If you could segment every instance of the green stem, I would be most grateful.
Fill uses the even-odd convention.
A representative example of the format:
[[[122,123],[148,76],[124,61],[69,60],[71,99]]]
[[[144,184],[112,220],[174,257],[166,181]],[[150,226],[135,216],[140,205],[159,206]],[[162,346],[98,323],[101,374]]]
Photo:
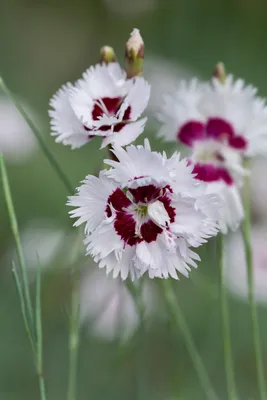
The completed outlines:
[[[170,280],[168,279],[162,279],[162,286],[164,293],[167,305],[171,319],[176,329],[178,334],[181,333],[183,337],[186,346],[199,379],[201,385],[206,393],[207,399],[212,400],[219,400],[213,388],[202,360],[196,348],[192,335],[185,319],[183,315],[177,300]]]
[[[13,261],[12,264],[12,272],[14,276],[14,278],[18,293],[20,302],[22,315],[25,327],[26,332],[30,342],[32,348],[34,359],[35,361],[36,359],[36,348],[34,338],[32,335],[31,329],[29,325],[28,320],[25,302],[23,288],[22,288],[17,267]]]
[[[39,372],[38,374],[39,380],[39,384],[40,398],[41,400],[45,400],[47,399],[46,394],[45,383],[44,379],[43,374]]]
[[[30,295],[28,277],[21,244],[17,220],[12,199],[9,182],[5,165],[4,159],[2,154],[0,154],[0,165],[4,195],[7,207],[11,228],[15,242],[18,258],[23,285],[23,291],[25,295],[25,306],[27,313],[27,318],[29,319],[30,323],[29,323],[31,331],[33,332],[33,325],[34,327],[33,318],[33,310]]]
[[[229,317],[228,302],[227,293],[224,280],[225,263],[224,256],[224,237],[221,233],[218,236],[218,251],[219,265],[220,287],[220,294],[221,314],[222,334],[224,350],[225,368],[227,385],[228,397],[229,400],[236,400],[237,398],[236,388],[234,376],[233,358],[231,342],[231,338],[229,321]]]
[[[80,323],[79,318],[80,312],[79,297],[79,278],[75,277],[72,291],[71,306],[70,328],[69,345],[69,370],[68,393],[68,400],[76,400],[77,363],[78,359],[79,339],[79,325]]]
[[[37,271],[36,292],[36,308],[35,321],[34,321],[32,304],[30,296],[28,277],[19,234],[17,221],[12,198],[6,169],[3,156],[0,154],[0,165],[2,176],[4,194],[7,206],[12,231],[15,241],[20,269],[19,273],[14,262],[13,264],[13,272],[20,300],[22,314],[26,331],[33,351],[34,360],[38,376],[41,400],[46,400],[45,387],[43,372],[42,343],[41,305],[41,295],[40,291],[41,283],[41,277],[40,268],[39,266]],[[36,334],[36,343],[35,340],[35,332]],[[19,279],[21,275],[22,281]]]
[[[74,190],[68,178],[55,158],[48,148],[39,130],[18,101],[14,96],[5,83],[2,77],[0,77],[0,87],[9,99],[16,107],[31,129],[39,144],[42,151],[46,157],[59,178],[62,182],[69,193],[74,193]]]
[[[45,383],[43,373],[43,348],[42,329],[41,306],[41,269],[39,259],[38,262],[37,270],[36,285],[36,316],[35,320],[36,324],[36,335],[37,353],[36,357],[37,361],[37,368],[39,383],[39,387],[41,400],[46,400],[46,394]]]
[[[266,400],[267,396],[263,365],[261,346],[258,320],[254,289],[253,262],[253,258],[251,242],[250,210],[250,193],[249,176],[245,177],[244,190],[244,200],[245,218],[243,224],[243,238],[245,251],[245,255],[247,268],[248,290],[248,295],[251,317],[252,324],[253,342],[255,354],[256,361],[256,365],[258,384],[260,396],[260,400]]]
[[[137,363],[137,397],[136,395],[137,400],[141,400],[146,398],[145,379],[145,372],[144,355],[145,345],[144,347],[145,331],[145,306],[143,301],[142,290],[142,281],[140,281],[135,284],[129,280],[127,283],[128,288],[132,295],[135,303],[136,308],[139,318],[138,338]]]
[[[80,267],[79,252],[82,248],[80,246],[82,242],[81,237],[83,231],[79,229],[74,245],[72,258],[71,263],[73,265],[72,270],[73,284],[71,298],[71,304],[69,332],[69,368],[68,389],[67,400],[76,400],[77,394],[77,379],[78,357],[78,353],[80,341],[80,276]],[[77,259],[78,261],[79,264],[77,266]]]

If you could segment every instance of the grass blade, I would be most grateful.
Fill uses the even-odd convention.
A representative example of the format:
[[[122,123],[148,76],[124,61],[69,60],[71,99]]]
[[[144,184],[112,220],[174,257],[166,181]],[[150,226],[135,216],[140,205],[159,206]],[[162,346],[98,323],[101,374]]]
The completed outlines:
[[[46,400],[46,392],[44,379],[43,372],[43,347],[42,328],[41,305],[41,269],[39,260],[39,256],[38,258],[37,272],[36,281],[36,294],[35,313],[36,333],[37,355],[36,353],[37,365],[37,370],[39,381],[39,387],[41,400]]]
[[[26,310],[25,301],[21,284],[17,268],[14,261],[12,263],[13,267],[12,268],[12,272],[14,276],[14,278],[18,293],[21,307],[21,310],[25,327],[26,332],[28,337],[33,351],[34,357],[35,360],[36,358],[36,349],[33,336],[28,322],[27,314]]]
[[[11,228],[15,242],[22,279],[23,287],[23,292],[25,295],[25,308],[27,312],[27,318],[29,321],[31,332],[34,332],[33,327],[33,310],[30,295],[28,277],[22,249],[18,227],[17,220],[12,199],[10,187],[6,169],[4,159],[2,154],[0,154],[0,168],[1,172],[4,195],[8,211],[10,222]]]
[[[206,398],[209,400],[219,400],[219,399],[214,390],[205,367],[195,345],[192,335],[183,314],[175,295],[170,279],[162,279],[161,282],[168,310],[171,317],[171,321],[175,327],[178,334],[181,333],[188,352],[190,356],[195,369],[199,379],[200,383],[204,390],[206,394]]]
[[[68,178],[59,164],[53,155],[50,151],[42,137],[42,136],[39,130],[18,101],[9,89],[2,78],[0,76],[0,87],[9,99],[15,106],[19,112],[28,124],[37,140],[42,151],[52,167],[67,190],[68,193],[74,193],[74,190]]]

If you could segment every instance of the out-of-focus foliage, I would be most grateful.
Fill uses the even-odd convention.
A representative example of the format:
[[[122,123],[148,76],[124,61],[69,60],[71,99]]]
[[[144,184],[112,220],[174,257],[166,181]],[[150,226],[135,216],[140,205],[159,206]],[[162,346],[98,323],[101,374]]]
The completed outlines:
[[[76,152],[55,143],[49,135],[49,123],[47,113],[49,97],[67,80],[76,80],[89,65],[98,61],[100,46],[107,44],[112,45],[122,61],[125,42],[132,28],[139,27],[146,42],[146,54],[163,68],[161,73],[171,75],[177,68],[177,78],[194,72],[200,76],[208,78],[217,60],[224,61],[228,70],[259,86],[261,95],[267,95],[267,81],[266,77],[267,55],[265,48],[267,37],[267,3],[262,0],[191,0],[80,0],[73,2],[18,0],[2,0],[0,16],[0,70],[10,88],[26,102],[38,118],[40,127],[49,147],[63,166],[74,186],[87,174],[95,171],[102,166],[98,139]],[[37,399],[39,395],[29,346],[23,325],[17,296],[11,274],[11,262],[7,252],[12,246],[12,239],[3,197],[0,189],[0,312],[0,400],[22,400]],[[198,270],[193,272],[190,280],[183,278],[176,283],[177,293],[199,350],[221,399],[226,399],[226,394],[222,350],[217,282],[216,250],[214,241],[201,250],[203,261]],[[79,400],[136,399],[137,360],[138,342],[135,335],[121,346],[116,340],[108,341],[90,333],[87,324],[82,330],[82,335],[79,370]],[[150,319],[145,341],[144,370],[147,400],[190,399],[205,399],[182,341],[174,342],[158,290],[160,306],[156,316]],[[50,267],[44,275],[43,295],[44,311],[45,376],[48,383],[48,400],[62,400],[66,398],[67,369],[68,356],[67,352],[68,306],[70,290],[68,263],[64,248],[64,241],[61,235],[57,251],[49,261]],[[22,232],[33,219],[51,219],[57,228],[66,233],[67,249],[71,248],[71,225],[65,205],[67,193],[40,151],[31,154],[27,162],[16,164],[7,161],[10,180],[19,222]],[[235,362],[240,398],[249,399],[250,395],[257,399],[254,357],[252,347],[247,303],[231,297],[230,304]],[[262,336],[266,338],[267,324],[267,309],[261,304],[260,317]],[[151,121],[147,131],[156,149],[163,149],[163,144],[153,138],[155,121]],[[84,268],[97,268],[87,259]],[[171,63],[171,69],[165,68],[165,62]],[[262,344],[266,356],[266,343]],[[152,84],[157,85],[155,77]]]

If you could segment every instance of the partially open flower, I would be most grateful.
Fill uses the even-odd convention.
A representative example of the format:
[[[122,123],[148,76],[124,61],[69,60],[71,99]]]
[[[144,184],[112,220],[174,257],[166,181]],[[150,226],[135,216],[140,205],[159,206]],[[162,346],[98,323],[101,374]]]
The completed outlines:
[[[77,195],[69,198],[68,206],[77,207],[70,212],[71,216],[78,219],[75,223],[76,227],[85,222],[87,253],[92,255],[101,268],[105,267],[108,273],[112,271],[114,277],[121,275],[122,279],[126,279],[129,273],[133,280],[147,272],[150,278],[157,277],[166,278],[170,276],[178,280],[177,271],[187,276],[191,266],[196,267],[195,260],[199,260],[198,255],[191,250],[190,246],[196,247],[205,242],[207,238],[217,233],[217,221],[219,217],[219,208],[217,196],[204,194],[206,185],[196,180],[192,174],[192,168],[175,153],[169,160],[165,155],[151,151],[147,140],[144,146],[130,146],[125,150],[119,147],[112,151],[118,161],[108,160],[104,161],[113,168],[106,171],[102,171],[98,178],[89,174],[78,191]]]
[[[103,139],[101,148],[109,144],[126,145],[135,140],[143,131],[147,118],[139,119],[147,105],[150,93],[150,87],[146,81],[140,77],[133,79],[126,80],[126,74],[117,63],[112,62],[107,64],[100,64],[90,68],[84,73],[82,78],[74,85],[69,84],[65,85],[55,94],[50,103],[52,108],[49,112],[51,119],[52,135],[56,137],[56,141],[68,145],[74,148],[80,147],[91,140],[95,136],[101,136]]]

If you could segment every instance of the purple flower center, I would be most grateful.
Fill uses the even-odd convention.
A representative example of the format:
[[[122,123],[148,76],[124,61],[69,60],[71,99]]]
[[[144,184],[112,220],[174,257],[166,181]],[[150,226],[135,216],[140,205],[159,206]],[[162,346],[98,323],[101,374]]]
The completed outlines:
[[[148,243],[156,241],[158,234],[163,233],[163,228],[155,223],[148,215],[148,206],[156,201],[161,202],[165,209],[169,218],[169,223],[174,222],[175,216],[175,210],[171,205],[171,195],[172,191],[169,186],[161,187],[157,187],[153,185],[148,185],[135,188],[127,188],[123,190],[118,188],[109,196],[106,208],[106,215],[110,218],[115,209],[114,229],[124,242],[125,245],[133,246],[144,241]],[[165,228],[168,229],[167,223]]]

